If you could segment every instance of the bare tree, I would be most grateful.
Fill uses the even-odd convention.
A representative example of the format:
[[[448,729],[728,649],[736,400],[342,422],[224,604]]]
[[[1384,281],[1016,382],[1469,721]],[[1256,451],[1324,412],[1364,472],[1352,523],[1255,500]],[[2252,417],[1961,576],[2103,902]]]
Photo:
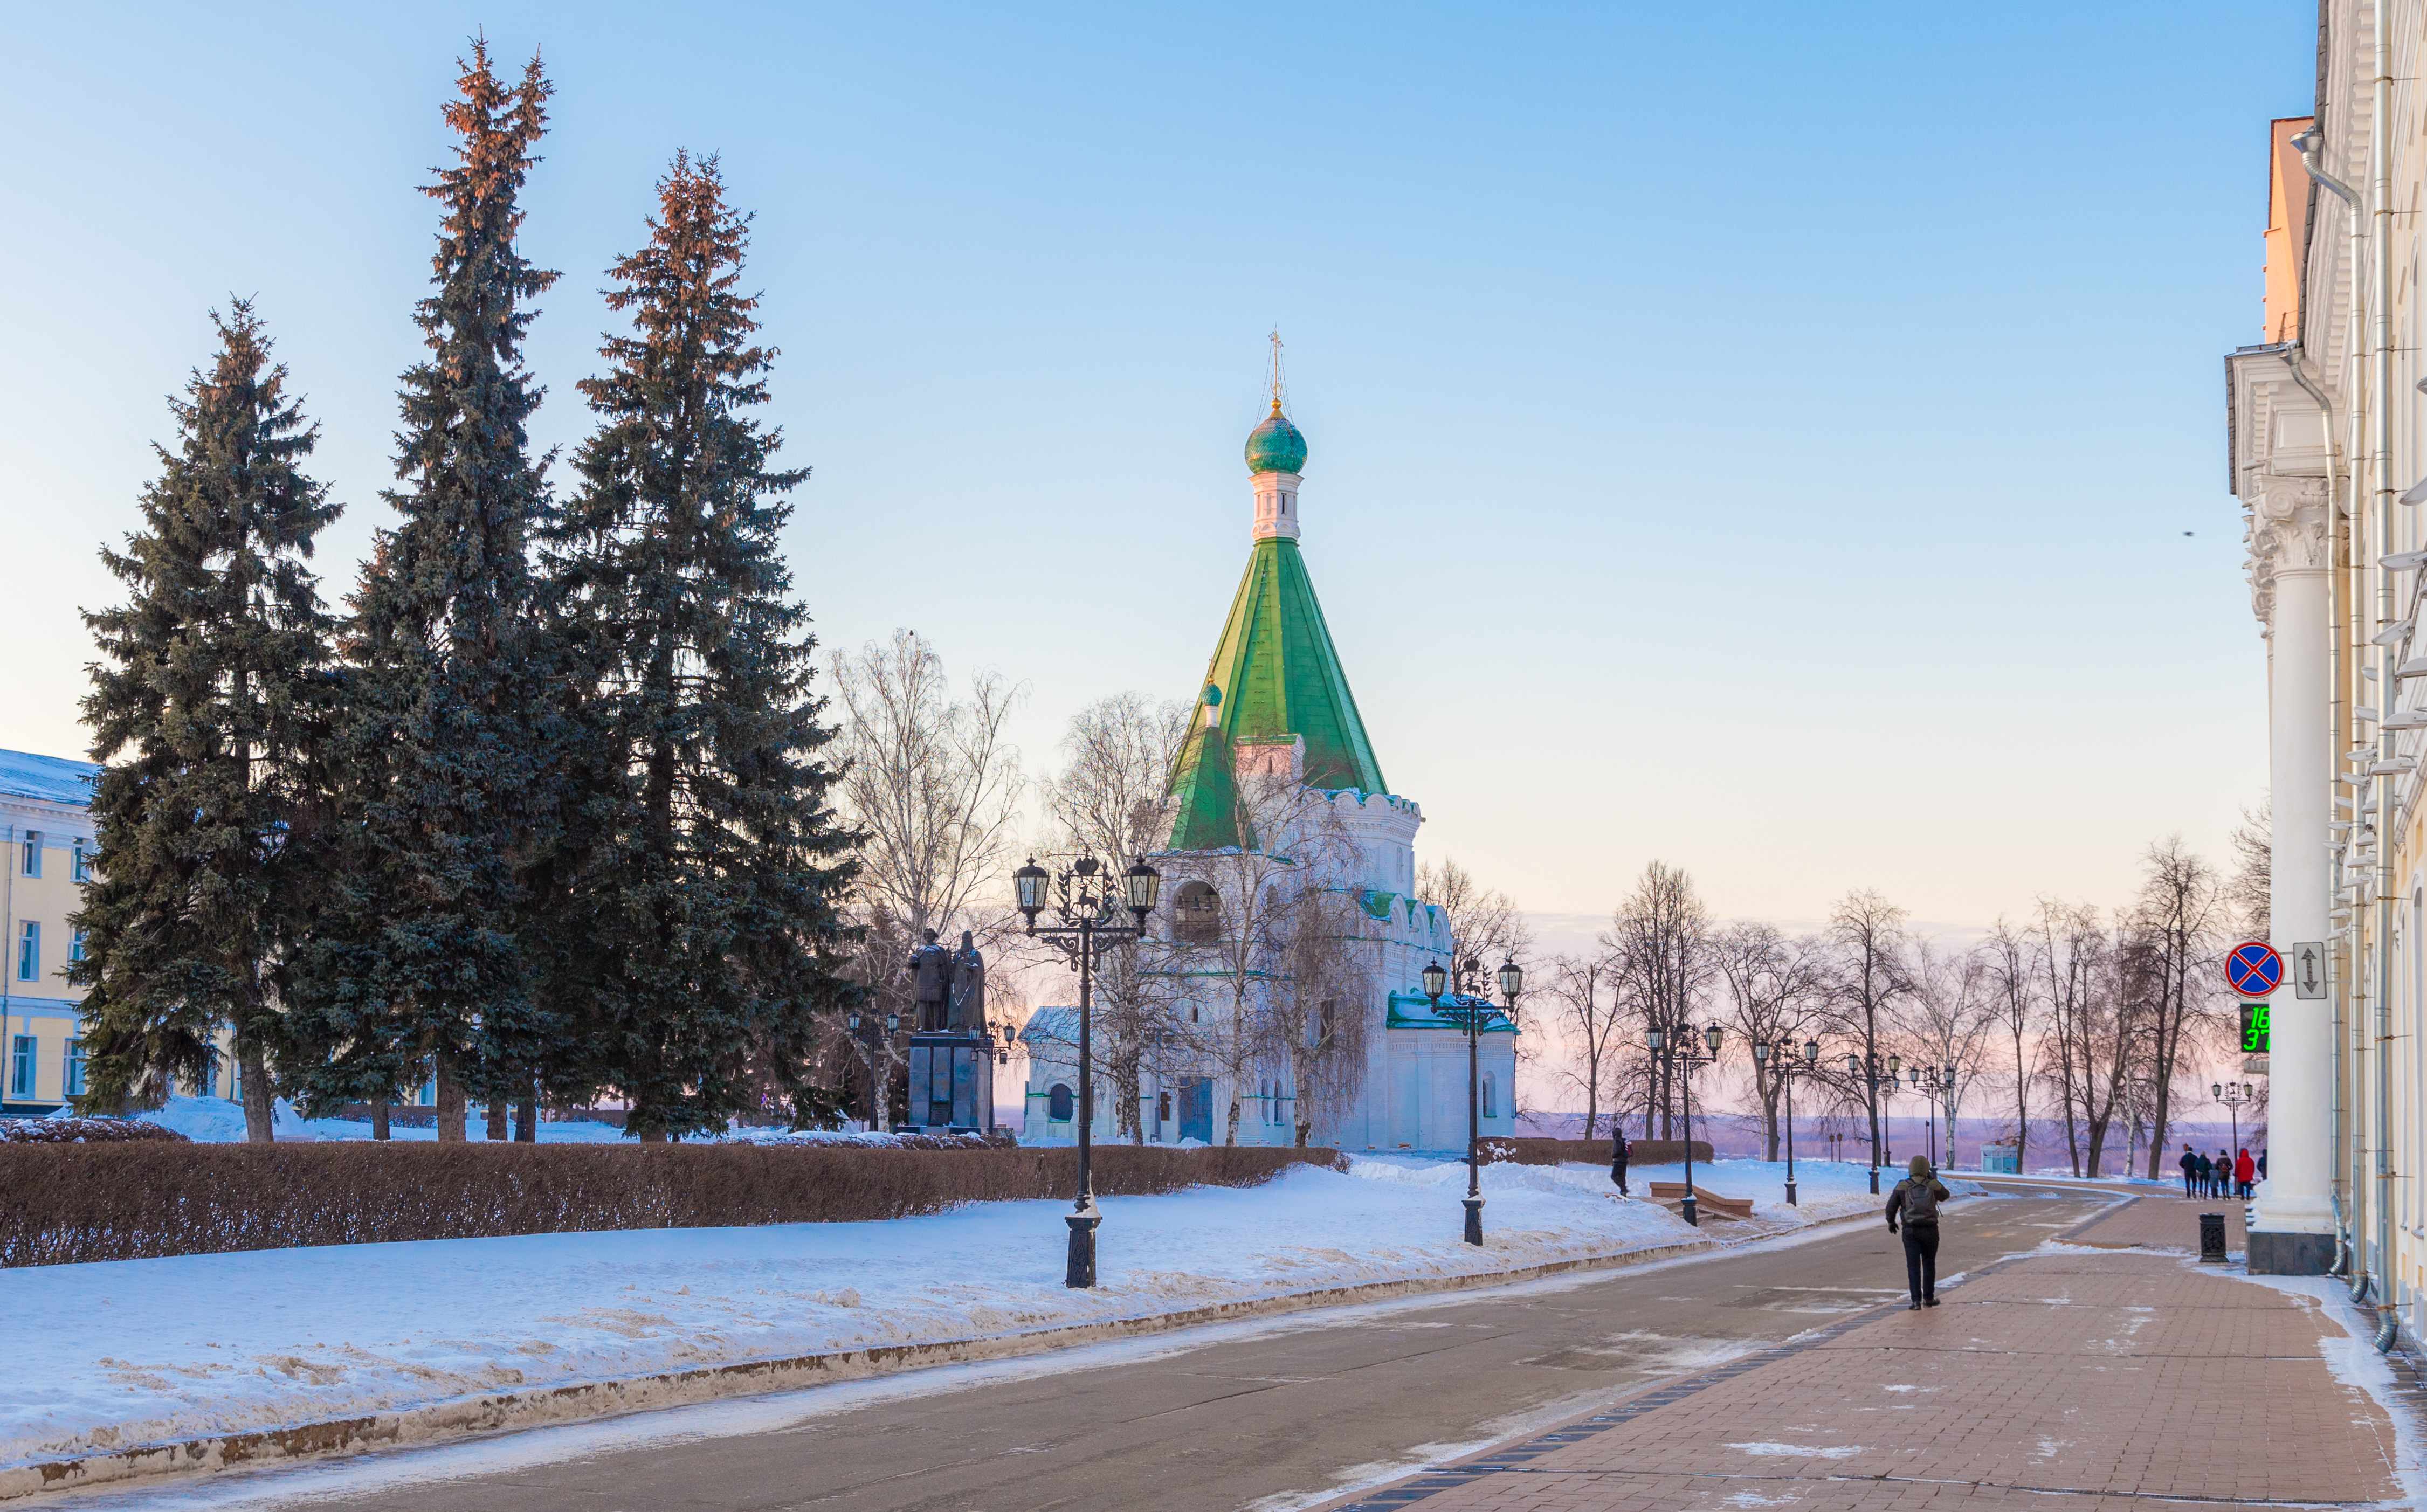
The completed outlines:
[[[1780,1107],[1786,1071],[1779,1063],[1780,1055],[1800,1055],[1799,1046],[1822,1003],[1825,984],[1824,962],[1810,941],[1789,939],[1768,923],[1749,922],[1730,925],[1713,936],[1711,952],[1731,1003],[1735,1028],[1749,1045],[1770,1046],[1770,1057],[1751,1061],[1752,1090],[1761,1120],[1767,1160],[1777,1160],[1780,1152]]]
[[[1588,956],[1557,955],[1547,964],[1551,981],[1545,992],[1570,1051],[1559,1072],[1563,1080],[1584,1095],[1586,1113],[1583,1138],[1594,1138],[1604,1094],[1616,1094],[1623,1019],[1619,993],[1620,969],[1606,953]],[[1609,1116],[1614,1130],[1620,1118],[1614,1100]]]
[[[2145,855],[2146,873],[2133,917],[2133,930],[2146,947],[2150,988],[2141,1031],[2146,1035],[2151,1099],[2152,1142],[2146,1176],[2159,1179],[2162,1148],[2168,1131],[2173,1081],[2177,1073],[2188,1031],[2196,1040],[2198,1029],[2215,1016],[2214,971],[2207,969],[2219,952],[2215,931],[2225,907],[2223,883],[2208,862],[2187,850],[2177,836],[2152,844]]]
[[[1184,729],[1189,706],[1172,701],[1157,702],[1132,691],[1103,698],[1074,714],[1062,740],[1063,767],[1039,787],[1051,832],[1049,851],[1099,856],[1115,863],[1160,850],[1166,834],[1161,802]],[[1113,1095],[1116,1133],[1145,1142],[1149,1077],[1160,1082],[1178,1039],[1171,1017],[1177,1003],[1177,978],[1169,968],[1170,940],[1148,937],[1113,949],[1100,960],[1095,981],[1090,1067]]]
[[[838,658],[834,670],[843,715],[839,749],[844,765],[841,806],[863,836],[859,888],[871,910],[915,943],[925,929],[998,927],[1010,917],[1007,908],[975,909],[972,902],[982,888],[990,896],[1004,891],[1021,784],[1018,753],[1005,740],[1005,725],[1018,692],[991,672],[973,675],[965,693],[955,693],[935,649],[913,630],[897,629],[889,641]]]
[[[2230,843],[2234,856],[2233,870],[2223,882],[2223,907],[2236,932],[2245,938],[2267,940],[2272,935],[2272,802],[2263,798],[2256,806],[2243,808],[2241,823],[2231,833]]]
[[[1914,945],[1911,955],[1913,988],[1901,1004],[1900,1019],[1918,1065],[1946,1072],[1937,1110],[1945,1121],[1943,1133],[1949,1164],[1952,1161],[1957,1112],[1966,1095],[1986,1068],[1989,1039],[1999,1021],[1991,995],[1990,959],[1981,951],[1946,951],[1924,940]]]
[[[1363,1004],[1371,995],[1377,969],[1376,951],[1368,949],[1367,918],[1348,892],[1304,879],[1272,913],[1276,948],[1261,1016],[1266,1064],[1289,1078],[1293,1090],[1295,1144],[1303,1148],[1317,1124],[1334,1129],[1353,1106],[1361,1086],[1367,1054]]]
[[[1454,970],[1459,959],[1474,959],[1488,975],[1511,959],[1530,970],[1535,944],[1533,932],[1508,895],[1486,886],[1453,857],[1444,857],[1439,865],[1420,863],[1414,880],[1416,897],[1441,910],[1449,933],[1455,959],[1442,963]],[[1518,1030],[1515,1054],[1520,1068],[1539,1059],[1545,1036],[1531,1033],[1526,1019],[1529,1000],[1522,997],[1517,1005],[1501,1009]],[[1520,1110],[1515,1084],[1510,1089],[1512,1114]]]
[[[1876,1064],[1884,1071],[1887,1032],[1893,1028],[1892,1008],[1912,989],[1905,959],[1904,912],[1873,890],[1864,889],[1849,893],[1832,910],[1828,936],[1837,956],[1832,1017],[1844,1034],[1857,1044],[1865,1066]],[[1858,1074],[1849,1078],[1867,1121],[1872,1163],[1876,1167],[1882,1160],[1882,1132],[1877,1078]]]
[[[1632,1016],[1648,1029],[1656,1028],[1674,1044],[1703,1000],[1712,973],[1709,916],[1687,873],[1655,859],[1648,865],[1634,892],[1614,911],[1611,928],[1601,936],[1602,950],[1618,964],[1620,989]],[[1646,1135],[1657,1112],[1660,1138],[1676,1138],[1675,1068],[1668,1056],[1647,1060]]]
[[[1990,1013],[2010,1045],[2014,1080],[2014,1134],[2018,1171],[2028,1170],[2026,1158],[2029,1132],[2029,1094],[2034,1078],[2031,1058],[2026,1048],[2039,1030],[2039,1001],[2036,989],[2033,942],[2001,919],[1982,946]]]

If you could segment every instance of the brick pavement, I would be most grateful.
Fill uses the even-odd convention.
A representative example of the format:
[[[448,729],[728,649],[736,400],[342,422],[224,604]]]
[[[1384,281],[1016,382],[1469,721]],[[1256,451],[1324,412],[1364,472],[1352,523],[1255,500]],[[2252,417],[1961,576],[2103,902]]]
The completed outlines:
[[[2075,1243],[2110,1247],[2140,1247],[2172,1249],[2196,1254],[2198,1247],[2198,1216],[2205,1212],[2222,1212],[2225,1219],[2227,1250],[2236,1253],[2247,1251],[2243,1204],[2238,1199],[2183,1198],[2178,1192],[2165,1196],[2146,1195],[2075,1232],[2070,1238]]]
[[[2319,1341],[2343,1330],[2309,1302],[2169,1254],[2071,1249],[2004,1260],[1948,1291],[1941,1309],[1865,1313],[1715,1372],[1663,1386],[1542,1436],[1328,1504],[1337,1512],[1696,1512],[1778,1506],[1802,1512],[1893,1512],[1924,1507],[2083,1509],[2402,1505],[2391,1422],[2367,1394],[2332,1377]],[[2077,1231],[2163,1242],[2195,1227],[2199,1204],[2146,1197]]]

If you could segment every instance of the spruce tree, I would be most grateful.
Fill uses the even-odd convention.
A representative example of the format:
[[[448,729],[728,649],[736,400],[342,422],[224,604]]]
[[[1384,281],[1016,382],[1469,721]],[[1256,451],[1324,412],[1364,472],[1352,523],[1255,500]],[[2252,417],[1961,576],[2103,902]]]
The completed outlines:
[[[543,397],[522,362],[530,301],[556,280],[519,252],[520,196],[544,131],[549,87],[535,57],[513,87],[494,73],[484,41],[476,41],[445,119],[457,137],[453,159],[425,189],[443,208],[431,292],[415,310],[430,356],[402,375],[394,528],[381,532],[353,600],[348,636],[350,711],[339,750],[350,849],[334,920],[318,949],[311,1000],[296,1025],[321,1058],[311,1074],[317,1100],[394,1096],[429,1073],[437,1080],[440,1138],[464,1138],[465,1095],[517,1096],[546,1040],[519,947],[528,870],[546,846],[551,805],[544,700],[549,671],[529,560],[531,529],[547,511],[542,465],[531,457],[525,425]]]
[[[600,424],[576,459],[582,484],[555,532],[555,578],[566,591],[566,642],[596,650],[586,683],[599,691],[586,716],[605,785],[580,887],[594,971],[583,1039],[597,1050],[597,1074],[630,1099],[627,1126],[648,1140],[717,1127],[773,1089],[801,1116],[831,1103],[814,1083],[814,1050],[827,1016],[859,993],[838,972],[833,951],[850,933],[837,906],[855,869],[827,792],[835,775],[822,753],[834,735],[812,687],[814,642],[777,543],[805,471],[774,467],[782,434],[757,418],[774,352],[755,343],[757,297],[738,291],[749,221],[727,205],[716,160],[678,155],[664,180],[647,244],[611,268],[608,303],[633,326],[604,340],[610,371],[580,385]]]
[[[316,534],[340,512],[301,466],[317,442],[250,302],[236,300],[228,317],[213,317],[220,346],[210,374],[194,373],[183,401],[171,400],[181,435],[177,449],[157,448],[161,473],[141,497],[144,527],[102,559],[130,591],[124,606],[85,615],[102,652],[83,710],[95,730],[97,855],[83,907],[71,922],[85,933],[84,958],[71,971],[84,984],[89,1106],[106,1109],[165,1093],[170,1076],[197,1080],[211,1069],[220,1030],[232,1030],[249,1141],[272,1139],[270,1063],[281,1048],[280,982],[319,891],[314,870],[321,758],[330,713],[331,624],[306,565]]]

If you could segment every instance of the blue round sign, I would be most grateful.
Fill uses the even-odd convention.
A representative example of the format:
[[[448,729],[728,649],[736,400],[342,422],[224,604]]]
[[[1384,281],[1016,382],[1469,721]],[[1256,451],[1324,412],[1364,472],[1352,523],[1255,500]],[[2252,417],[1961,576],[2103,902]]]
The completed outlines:
[[[2275,949],[2262,941],[2245,941],[2233,949],[2226,957],[2225,973],[2232,989],[2245,997],[2264,997],[2279,987],[2283,974],[2283,962]]]

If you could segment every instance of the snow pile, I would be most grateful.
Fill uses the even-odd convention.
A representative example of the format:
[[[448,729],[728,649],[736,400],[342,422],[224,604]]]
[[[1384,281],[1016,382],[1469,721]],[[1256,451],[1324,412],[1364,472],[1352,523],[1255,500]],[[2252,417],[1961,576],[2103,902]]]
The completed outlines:
[[[243,1106],[228,1098],[175,1096],[160,1109],[137,1114],[138,1119],[173,1130],[190,1140],[206,1143],[239,1143],[247,1137]],[[273,1103],[273,1133],[280,1141],[325,1141],[367,1140],[373,1136],[368,1121],[302,1117],[288,1099],[279,1098]],[[540,1142],[612,1142],[626,1137],[620,1129],[594,1121],[543,1121],[538,1130]],[[390,1137],[397,1141],[435,1140],[434,1127],[414,1128],[393,1123]],[[485,1123],[476,1109],[472,1126],[473,1139],[481,1138]]]
[[[184,1137],[171,1130],[138,1120],[80,1116],[66,1108],[42,1116],[0,1118],[0,1143],[45,1144],[137,1142],[148,1140],[184,1142]]]
[[[24,1330],[0,1391],[0,1462],[22,1463],[91,1451],[415,1407],[463,1397],[874,1345],[942,1341],[1140,1316],[1391,1278],[1485,1273],[1707,1240],[1652,1202],[1616,1200],[1604,1172],[1588,1167],[1486,1167],[1486,1247],[1460,1243],[1462,1164],[1360,1157],[1345,1172],[1302,1165],[1256,1189],[1200,1188],[1165,1196],[1101,1198],[1101,1287],[1076,1293],[1062,1286],[1068,1205],[1060,1201],[999,1202],[888,1222],[557,1234],[250,1252],[22,1269],[8,1282],[23,1316],[75,1320],[74,1325]]]
[[[1007,1130],[1000,1130],[992,1137],[972,1133],[890,1132],[861,1130],[838,1130],[735,1127],[718,1142],[777,1146],[841,1144],[867,1146],[928,1149],[976,1149],[1017,1146]]]

